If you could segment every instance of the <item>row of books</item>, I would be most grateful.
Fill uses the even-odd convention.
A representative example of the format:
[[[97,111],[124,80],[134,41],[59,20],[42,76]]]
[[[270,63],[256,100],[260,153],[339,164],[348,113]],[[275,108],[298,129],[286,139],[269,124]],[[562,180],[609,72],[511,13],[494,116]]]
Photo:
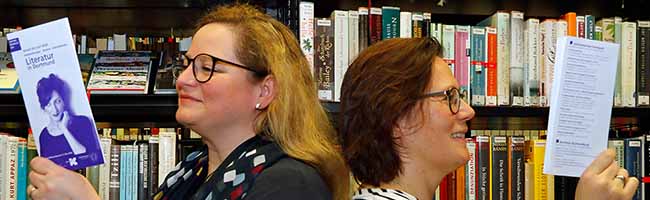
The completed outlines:
[[[614,107],[650,106],[650,71],[647,66],[650,61],[650,45],[645,41],[650,33],[650,21],[624,22],[621,17],[605,18],[597,21],[593,15],[578,16],[573,12],[568,13],[557,19],[548,19],[524,18],[524,13],[517,11],[506,12],[500,11],[480,22],[475,26],[432,23],[431,13],[402,11],[398,7],[388,6],[367,8],[362,6],[356,10],[335,10],[329,18],[314,18],[313,14],[315,7],[314,3],[301,1],[300,12],[300,41],[303,52],[312,65],[315,78],[318,83],[319,97],[323,100],[338,101],[341,83],[348,65],[355,59],[357,54],[368,46],[381,40],[393,38],[432,37],[440,41],[443,47],[443,58],[449,66],[472,105],[477,106],[547,106],[552,87],[556,40],[563,36],[572,36],[617,43],[621,44],[618,75]]]
[[[461,199],[473,200],[478,199],[492,199],[496,200],[519,199],[573,199],[579,178],[548,175],[543,173],[544,157],[546,141],[542,135],[531,134],[527,135],[523,131],[499,130],[473,130],[472,134],[477,136],[466,139],[466,144],[471,157],[466,165],[445,176],[436,192],[436,199],[442,200]],[[616,162],[627,170],[632,177],[636,177],[640,180],[650,176],[650,135],[646,134],[642,136],[627,138],[614,138],[609,140],[608,147],[616,150]],[[645,191],[650,191],[650,184],[641,183],[633,199],[646,199],[650,197]],[[544,134],[544,131],[538,131],[539,134]]]
[[[141,140],[130,142],[119,141],[111,139],[110,131],[123,128],[103,128],[100,139],[105,163],[101,165],[87,168],[78,172],[86,176],[103,200],[116,199],[120,200],[129,199],[147,199],[157,192],[159,186],[169,171],[173,170],[178,161],[183,155],[178,156],[177,147],[182,141],[178,140],[180,129],[174,128],[145,128],[147,135],[146,140]],[[36,145],[30,132],[27,139],[13,136],[6,134],[0,134],[0,152],[7,152],[0,154],[0,199],[13,200],[21,200],[28,199],[27,192],[29,165],[29,161],[37,155]],[[186,155],[197,149],[202,144],[192,144],[191,149],[181,153]]]

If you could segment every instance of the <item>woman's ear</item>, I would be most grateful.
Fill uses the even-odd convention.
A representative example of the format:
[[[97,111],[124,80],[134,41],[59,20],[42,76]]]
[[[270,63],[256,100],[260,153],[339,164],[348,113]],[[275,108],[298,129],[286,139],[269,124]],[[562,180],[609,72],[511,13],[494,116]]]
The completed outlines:
[[[276,80],[274,76],[272,75],[268,75],[262,81],[259,86],[259,88],[260,86],[258,99],[257,99],[255,107],[257,110],[261,110],[266,109],[275,97],[276,91]]]

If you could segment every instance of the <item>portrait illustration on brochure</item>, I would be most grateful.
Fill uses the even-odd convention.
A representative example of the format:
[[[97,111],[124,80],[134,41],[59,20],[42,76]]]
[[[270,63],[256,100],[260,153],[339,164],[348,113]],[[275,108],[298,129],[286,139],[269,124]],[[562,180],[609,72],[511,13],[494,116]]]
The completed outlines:
[[[104,163],[96,127],[82,79],[80,67],[74,45],[68,19],[64,18],[8,34],[9,45],[22,90],[22,94],[39,155],[49,159],[61,166],[74,170]]]

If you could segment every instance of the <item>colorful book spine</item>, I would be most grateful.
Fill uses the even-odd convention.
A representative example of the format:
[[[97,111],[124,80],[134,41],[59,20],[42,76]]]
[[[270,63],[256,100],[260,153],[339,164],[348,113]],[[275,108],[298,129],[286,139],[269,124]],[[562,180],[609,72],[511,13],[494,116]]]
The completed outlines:
[[[137,200],[138,198],[138,178],[139,180],[138,173],[138,161],[139,159],[138,146],[134,145],[131,145],[131,164],[130,168],[131,172],[129,177],[131,178],[130,183],[131,183],[130,192],[130,199],[133,200]]]
[[[585,15],[585,38],[593,40],[595,40],[595,17],[592,15]]]
[[[314,2],[301,1],[299,4],[299,30],[299,40],[300,46],[310,65],[310,69],[312,69],[312,73],[313,75],[314,57],[314,47],[313,43],[314,31]]]
[[[402,11],[401,13],[400,11],[400,38],[411,38],[413,34],[412,31],[413,26],[412,23],[412,13],[410,12],[406,12]]]
[[[370,14],[369,18],[370,28],[370,41],[369,45],[373,44],[382,40],[382,10],[381,8],[371,7],[370,10]]]
[[[419,38],[424,37],[424,18],[423,14],[419,12],[416,12],[412,14],[412,37],[415,38]]]
[[[349,27],[348,22],[348,11],[335,10],[332,14],[332,18],[334,23],[334,83],[335,88],[334,91],[334,101],[339,101],[340,95],[341,86],[343,79],[344,75],[347,70],[349,59],[349,54],[348,50],[349,46],[349,35],[348,31]]]
[[[636,65],[637,47],[637,36],[636,23],[632,22],[624,22],[622,25],[622,43],[620,48],[622,53],[621,56],[621,64],[622,69],[621,79],[623,107],[636,107],[636,71],[637,63]]]
[[[540,92],[539,88],[540,84],[539,82],[540,72],[539,68],[541,60],[539,56],[540,55],[541,45],[539,45],[539,38],[540,34],[539,29],[539,19],[531,18],[526,21],[524,31],[524,46],[525,44],[524,53],[524,106],[539,106],[539,98]]]
[[[477,174],[477,200],[489,200],[491,197],[491,190],[490,185],[491,185],[490,181],[492,180],[490,172],[491,172],[490,167],[490,136],[476,136],[477,150],[477,158],[476,162],[477,168],[476,166]]]
[[[448,65],[453,74],[455,71],[455,31],[455,26],[453,25],[445,25],[443,26],[442,35],[443,57],[444,60]]]
[[[318,95],[320,100],[330,101],[334,100],[334,50],[334,38],[333,27],[330,18],[316,18],[315,31],[316,35],[314,40],[315,44],[315,74],[318,90]]]
[[[358,8],[359,20],[359,28],[358,26],[359,34],[359,52],[361,52],[367,48],[368,47],[369,39],[369,11],[367,7],[360,7]]]
[[[465,187],[465,199],[470,200],[476,200],[477,184],[476,186],[477,180],[476,171],[477,150],[477,146],[476,142],[474,138],[466,138],[466,145],[469,155],[469,160],[465,166],[465,182],[467,187]]]
[[[470,57],[471,65],[470,74],[471,72],[470,80],[471,102],[472,106],[484,106],[486,94],[485,95],[486,83],[486,74],[487,70],[485,68],[487,62],[486,55],[486,35],[484,27],[472,27],[471,32],[471,44],[470,48],[471,50]]]
[[[354,10],[350,10],[349,12],[348,10],[348,26],[349,24],[348,33],[349,42],[348,47],[348,63],[352,63],[357,56],[359,52],[359,28],[358,30],[359,22],[359,15],[358,11]]]
[[[524,163],[524,136],[513,136],[508,139],[508,157],[509,167],[508,176],[510,184],[508,188],[510,192],[508,200],[524,200],[524,178],[525,174]]]
[[[525,80],[524,61],[525,57],[524,56],[525,47],[524,38],[524,13],[519,11],[511,11],[510,16],[510,94],[509,94],[512,99],[511,104],[513,106],[524,106],[524,84]]]
[[[400,23],[400,8],[398,7],[388,6],[384,6],[380,9],[382,9],[382,40],[384,40],[392,38],[399,38]]]
[[[19,138],[17,148],[17,167],[16,200],[27,200],[27,185],[28,173],[29,169],[27,163],[31,160],[27,160],[27,140],[23,138]]]
[[[638,21],[637,44],[637,72],[636,76],[637,86],[637,102],[639,106],[646,106],[650,105],[650,79],[650,59],[650,42],[648,41],[650,38],[650,21]]]
[[[628,172],[630,177],[637,177],[638,180],[642,180],[641,177],[642,176],[641,171],[641,166],[643,161],[642,152],[642,139],[638,138],[625,138],[625,163],[624,167]],[[641,187],[637,188],[637,189],[633,199],[637,200],[641,198]]]
[[[597,25],[600,25],[602,28],[602,41],[610,42],[614,43],[615,41],[615,27],[614,18],[603,18],[597,22]]]
[[[576,37],[578,36],[577,31],[577,14],[574,12],[569,12],[565,14],[560,17],[567,22],[568,26],[567,35]]]
[[[498,65],[497,61],[498,57],[497,52],[497,29],[490,27],[486,27],[486,38],[487,36],[486,45],[487,61],[486,72],[486,106],[497,106],[498,86],[499,85],[498,78]]]
[[[507,138],[504,136],[492,136],[490,146],[491,144],[490,163],[490,172],[492,179],[490,183],[491,190],[492,194],[489,200],[507,200],[509,192],[508,189],[509,184],[508,179],[508,172],[509,168],[508,163],[508,155]]]
[[[469,53],[470,47],[470,26],[463,26],[457,25],[455,34],[454,59],[455,61],[454,74],[460,86],[460,91],[465,97],[466,102],[470,102],[466,100],[468,100],[470,92],[469,82],[470,70],[470,57]]]
[[[601,41],[603,40],[603,30],[602,26],[600,26],[596,25],[594,31],[594,40]]]
[[[533,179],[532,181],[533,199],[548,199],[548,177],[544,174],[542,169],[544,164],[544,157],[546,141],[544,140],[531,140],[525,142],[525,146],[526,150],[525,157],[526,161],[532,165],[532,174]]]
[[[576,28],[578,37],[581,38],[585,38],[585,16],[576,16],[576,23],[577,27]]]

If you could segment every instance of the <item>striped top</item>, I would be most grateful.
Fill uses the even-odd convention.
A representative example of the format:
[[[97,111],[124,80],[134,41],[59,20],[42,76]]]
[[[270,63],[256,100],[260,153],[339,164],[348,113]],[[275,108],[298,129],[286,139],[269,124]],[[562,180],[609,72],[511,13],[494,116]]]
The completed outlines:
[[[417,198],[405,192],[398,190],[393,189],[373,188],[363,188],[356,191],[352,199],[355,200],[417,200]]]

